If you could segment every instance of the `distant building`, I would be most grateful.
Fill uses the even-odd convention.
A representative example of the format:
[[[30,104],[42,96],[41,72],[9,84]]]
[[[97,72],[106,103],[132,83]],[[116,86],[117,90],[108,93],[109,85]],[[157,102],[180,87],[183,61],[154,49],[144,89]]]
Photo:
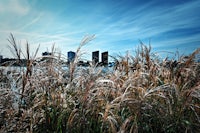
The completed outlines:
[[[43,51],[42,56],[49,56],[53,54],[49,52],[48,52],[44,52]]]
[[[96,51],[92,52],[92,62],[95,64],[99,63],[99,51]]]
[[[103,52],[102,55],[102,64],[104,65],[108,65],[108,52]]]
[[[69,51],[68,54],[68,62],[71,62],[75,59],[76,53],[72,51]]]
[[[2,62],[3,58],[3,57],[4,56],[0,55],[0,64]]]
[[[2,61],[3,57],[4,56],[0,55],[0,64]]]

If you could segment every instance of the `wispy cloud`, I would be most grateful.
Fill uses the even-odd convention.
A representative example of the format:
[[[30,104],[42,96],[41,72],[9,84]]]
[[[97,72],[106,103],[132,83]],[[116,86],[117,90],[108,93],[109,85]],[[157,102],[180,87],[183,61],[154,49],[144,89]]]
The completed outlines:
[[[1,0],[0,3],[0,12],[1,14],[6,13],[10,13],[20,15],[25,15],[29,12],[29,8],[30,8],[26,0]]]
[[[21,26],[20,30],[23,30],[28,27],[36,23],[40,20],[43,15],[42,13],[38,13],[40,14],[35,18],[32,20],[30,20],[32,21],[26,24],[22,27]]]
[[[167,37],[166,32],[173,31],[177,29],[183,29],[182,32],[185,32],[184,29],[200,28],[199,25],[200,21],[200,17],[196,14],[200,9],[199,7],[200,3],[199,1],[192,1],[184,4],[167,7],[157,6],[159,7],[155,7],[152,9],[148,9],[150,8],[145,9],[142,7],[136,7],[124,13],[118,21],[115,21],[110,24],[107,24],[108,26],[100,31],[100,36],[104,36],[105,41],[103,41],[103,43],[107,42],[111,42],[116,43],[112,45],[117,45],[117,39],[120,43],[122,39],[123,40],[131,40],[134,42],[133,43],[139,39],[143,40],[144,39],[151,39],[155,40],[157,44],[155,45],[164,45],[167,43],[162,42],[162,39],[175,40],[177,41],[172,41],[171,45],[176,45],[176,43],[179,42],[177,45],[178,46],[180,47],[179,43],[188,43],[195,40],[199,40],[200,35],[198,34],[194,36],[190,37],[192,36],[189,34],[183,38],[181,37],[181,33],[177,32],[175,37],[171,36],[170,37],[170,38]],[[149,6],[153,3],[149,3],[144,7],[151,7]],[[125,45],[123,46],[125,47],[129,47],[131,46]],[[137,14],[133,13],[137,11]],[[129,44],[132,45],[134,44]]]
[[[196,13],[200,12],[200,1],[196,0],[183,2],[173,2],[167,1],[164,5],[161,1],[143,2],[138,0],[122,1],[118,2],[114,1],[92,1],[86,2],[80,1],[76,2],[66,1],[52,1],[46,2],[37,0],[33,2],[22,0],[9,0],[0,2],[0,13],[2,16],[2,23],[0,23],[1,34],[0,39],[6,39],[11,31],[18,39],[26,39],[31,43],[32,47],[36,47],[40,42],[41,46],[41,51],[45,51],[54,41],[59,48],[65,53],[69,50],[75,50],[79,44],[82,37],[86,34],[96,34],[96,39],[84,48],[90,52],[97,49],[102,51],[109,50],[110,53],[125,51],[129,49],[134,49],[134,46],[139,44],[139,39],[145,42],[151,41],[153,48],[158,49],[166,48],[166,45],[170,44],[169,49],[180,47],[189,47],[185,44],[190,44],[194,43],[194,46],[190,50],[196,47],[200,37],[200,25],[200,16]],[[5,46],[5,42],[3,40],[0,44],[3,48]]]

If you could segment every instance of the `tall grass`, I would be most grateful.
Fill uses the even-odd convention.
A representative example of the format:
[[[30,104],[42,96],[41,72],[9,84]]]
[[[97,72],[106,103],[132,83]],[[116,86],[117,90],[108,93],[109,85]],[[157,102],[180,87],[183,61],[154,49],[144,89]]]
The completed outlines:
[[[100,133],[107,132],[113,133],[117,132],[121,133],[136,132],[162,132],[166,133],[181,132],[200,132],[200,64],[194,61],[195,55],[199,54],[199,48],[186,58],[181,56],[176,61],[167,59],[162,60],[155,56],[151,51],[151,47],[141,44],[136,50],[135,56],[130,55],[115,57],[116,64],[112,71],[103,72],[103,68],[97,67],[92,65],[88,67],[77,67],[81,54],[80,52],[82,47],[94,38],[94,36],[88,36],[83,39],[77,49],[75,61],[71,62],[68,69],[62,68],[63,60],[67,61],[66,57],[61,57],[61,54],[58,54],[52,46],[52,55],[45,57],[45,59],[36,56],[38,49],[33,56],[30,56],[30,51],[29,44],[26,45],[27,48],[25,53],[19,48],[13,35],[11,35],[9,42],[11,43],[10,47],[16,57],[20,60],[22,55],[28,60],[26,68],[19,71],[8,71],[5,69],[0,70],[1,78],[1,89],[0,106],[1,110],[0,123],[0,132],[86,132],[91,133],[96,132]]]

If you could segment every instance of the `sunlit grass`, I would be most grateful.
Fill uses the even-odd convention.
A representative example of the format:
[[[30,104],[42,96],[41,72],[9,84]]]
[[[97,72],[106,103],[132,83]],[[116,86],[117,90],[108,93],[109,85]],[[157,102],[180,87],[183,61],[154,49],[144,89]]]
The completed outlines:
[[[167,133],[178,132],[200,132],[200,64],[194,61],[195,55],[199,54],[199,48],[195,51],[187,58],[181,57],[176,61],[167,59],[162,60],[155,56],[151,51],[151,47],[141,44],[136,50],[135,56],[130,55],[115,57],[116,64],[112,71],[102,72],[103,69],[92,65],[88,67],[76,67],[80,57],[81,47],[93,39],[95,36],[87,36],[81,42],[80,46],[77,50],[77,55],[74,61],[69,64],[69,69],[62,68],[64,57],[61,61],[61,55],[56,55],[55,47],[52,47],[52,55],[47,56],[45,60],[41,60],[41,57],[36,57],[38,49],[32,57],[30,55],[30,50],[28,42],[25,54],[19,48],[13,35],[12,34],[9,40],[11,44],[10,49],[18,60],[20,62],[22,54],[27,60],[26,69],[20,69],[17,71],[9,71],[5,68],[0,70],[1,79],[0,80],[1,91],[0,104],[1,111],[0,122],[0,131],[3,132],[89,132],[123,133],[134,132],[163,132]]]

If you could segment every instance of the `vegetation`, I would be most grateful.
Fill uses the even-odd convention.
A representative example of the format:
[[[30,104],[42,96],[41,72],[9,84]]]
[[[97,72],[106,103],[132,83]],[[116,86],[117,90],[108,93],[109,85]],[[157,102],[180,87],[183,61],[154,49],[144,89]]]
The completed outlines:
[[[26,68],[22,67],[17,70],[12,70],[6,67],[0,69],[0,132],[30,132],[39,133],[47,132],[49,133],[54,132],[61,133],[65,132],[70,133],[77,133],[81,132],[90,133],[123,133],[150,132],[154,133],[159,132],[167,133],[184,132],[191,132],[195,133],[200,132],[200,63],[195,62],[195,55],[199,54],[199,48],[186,58],[183,55],[176,60],[160,59],[151,52],[151,47],[141,44],[136,51],[134,56],[130,55],[115,57],[115,66],[112,70],[102,71],[103,68],[91,65],[90,67],[77,67],[77,63],[80,58],[80,48],[94,38],[94,36],[88,36],[83,39],[77,51],[77,55],[75,59],[70,65],[68,69],[62,67],[62,60],[68,60],[58,54],[52,47],[52,55],[48,56],[43,60],[36,56],[39,47],[33,56],[30,55],[29,45],[27,42],[25,54],[19,47],[12,33],[9,39],[11,49],[20,62],[22,55],[28,60]]]

